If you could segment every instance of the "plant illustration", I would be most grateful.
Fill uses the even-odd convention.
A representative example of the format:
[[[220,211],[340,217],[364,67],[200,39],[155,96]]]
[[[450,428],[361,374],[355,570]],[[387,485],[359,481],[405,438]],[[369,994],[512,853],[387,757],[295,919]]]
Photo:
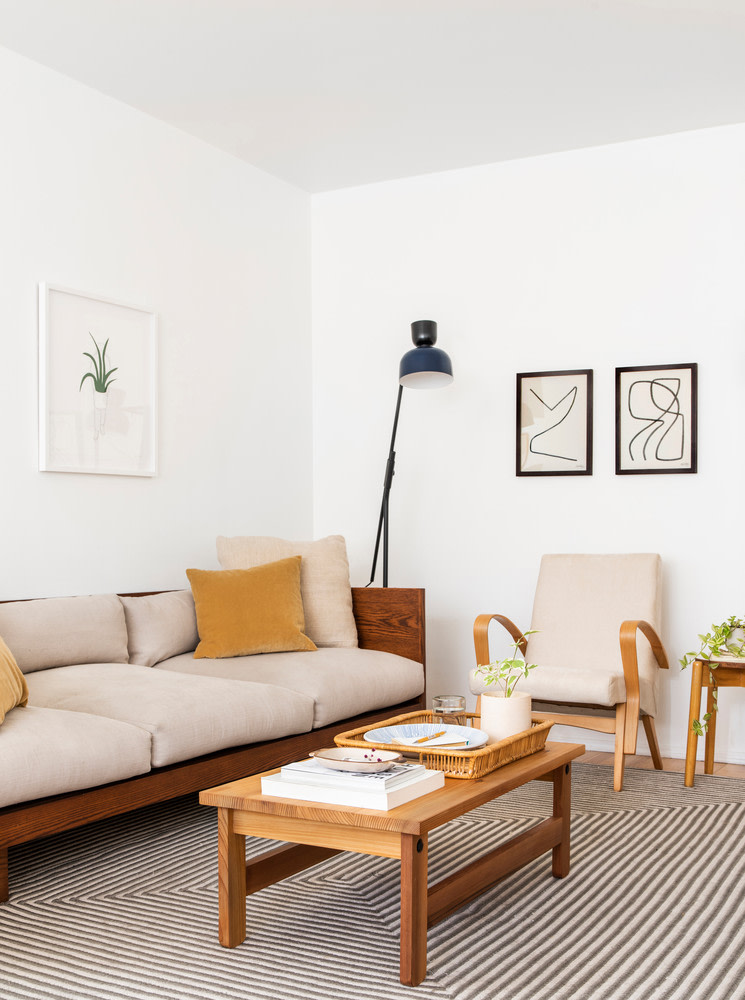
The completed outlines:
[[[104,343],[102,351],[93,335],[89,332],[96,351],[96,356],[87,351],[82,353],[93,363],[93,371],[88,371],[82,376],[79,387],[80,392],[87,378],[92,380],[94,391],[94,440],[105,433],[105,425],[107,394],[108,388],[115,379],[111,377],[119,368],[106,369],[106,355],[109,339]]]
[[[93,341],[96,351],[97,357],[95,357],[89,352],[83,352],[84,356],[89,357],[93,365],[95,370],[86,372],[83,376],[80,383],[79,392],[87,378],[92,378],[94,389],[97,392],[105,393],[112,381],[116,381],[110,377],[119,368],[106,369],[106,352],[109,342],[108,338],[105,343],[102,352],[93,336],[89,331],[89,335]]]
[[[510,698],[519,680],[528,676],[530,671],[535,668],[538,664],[527,664],[519,654],[521,639],[511,645],[515,655],[501,660],[497,660],[487,664],[477,666],[476,675],[483,677],[486,686],[496,685],[500,688],[504,697]],[[526,637],[538,630],[528,630],[522,636]]]
[[[725,656],[745,657],[745,619],[736,616],[732,616],[720,624],[713,624],[709,633],[699,634],[700,648],[696,651],[688,651],[679,661],[683,670],[696,659],[706,661]],[[693,720],[692,729],[699,737],[707,731],[711,713],[707,712],[700,720]],[[717,692],[715,687],[713,703],[715,712],[718,708],[717,699]],[[711,672],[717,669],[717,663],[711,663],[708,668]]]

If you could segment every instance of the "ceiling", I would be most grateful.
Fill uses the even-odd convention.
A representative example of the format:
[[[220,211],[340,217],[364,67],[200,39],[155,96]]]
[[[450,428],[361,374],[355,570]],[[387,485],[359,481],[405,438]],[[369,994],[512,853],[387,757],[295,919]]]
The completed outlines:
[[[527,156],[745,121],[745,0],[0,0],[0,44],[207,141],[305,190],[315,192]]]

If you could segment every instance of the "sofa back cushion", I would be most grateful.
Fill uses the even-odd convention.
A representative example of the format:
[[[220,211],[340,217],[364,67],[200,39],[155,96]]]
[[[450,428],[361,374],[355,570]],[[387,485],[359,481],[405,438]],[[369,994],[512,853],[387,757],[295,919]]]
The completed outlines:
[[[54,667],[93,662],[128,662],[127,632],[122,604],[115,594],[41,599],[0,604],[0,631],[23,673]]]
[[[188,568],[187,573],[194,595],[200,641],[194,654],[195,658],[221,658],[284,651],[312,651],[317,648],[304,632],[304,617],[300,586],[300,557],[296,556],[245,570],[206,571]]]
[[[7,713],[16,707],[26,706],[28,699],[28,691],[25,679],[16,662],[10,650],[0,637],[0,723],[2,723]]]
[[[217,556],[223,569],[247,569],[296,555],[302,556],[300,584],[305,617],[305,631],[318,647],[358,647],[358,639],[353,610],[351,587],[345,539],[338,534],[318,540],[296,542],[274,537],[239,536],[228,538],[220,535],[217,540]]]
[[[129,662],[150,667],[163,660],[195,649],[199,640],[194,599],[190,591],[183,590],[142,596],[119,596],[124,609],[128,638]]]

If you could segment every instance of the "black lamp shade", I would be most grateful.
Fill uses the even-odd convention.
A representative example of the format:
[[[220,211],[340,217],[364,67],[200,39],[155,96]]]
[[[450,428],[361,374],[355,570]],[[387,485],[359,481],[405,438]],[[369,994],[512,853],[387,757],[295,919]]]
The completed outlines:
[[[452,364],[448,355],[440,349],[434,346],[437,338],[437,323],[429,320],[422,320],[412,323],[412,340],[416,347],[405,354],[401,360],[399,370],[399,383],[408,388],[439,388],[453,381]]]

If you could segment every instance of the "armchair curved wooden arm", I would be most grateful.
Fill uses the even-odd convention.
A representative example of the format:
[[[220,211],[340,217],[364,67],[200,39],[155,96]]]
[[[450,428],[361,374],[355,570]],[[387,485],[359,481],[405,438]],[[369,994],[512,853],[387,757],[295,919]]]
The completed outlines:
[[[477,666],[486,664],[490,662],[488,632],[489,626],[492,620],[499,622],[519,645],[520,652],[524,656],[528,641],[519,628],[508,617],[498,614],[480,614],[474,621],[474,643]]]
[[[648,641],[659,667],[668,669],[669,665],[665,651],[659,638],[653,627],[645,620],[627,620],[621,624],[619,634],[620,646],[626,691],[626,717],[624,729],[624,753],[636,754],[640,700],[637,647],[637,631],[641,632]]]

